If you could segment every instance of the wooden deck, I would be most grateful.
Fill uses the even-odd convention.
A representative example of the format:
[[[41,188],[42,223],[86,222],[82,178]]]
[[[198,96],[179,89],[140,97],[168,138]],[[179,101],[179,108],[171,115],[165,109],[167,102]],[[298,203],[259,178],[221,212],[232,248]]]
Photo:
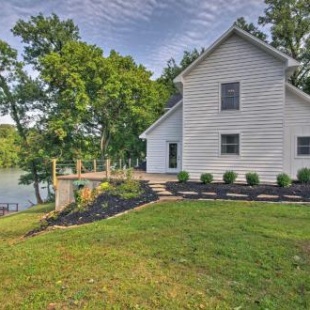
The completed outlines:
[[[148,181],[151,183],[163,183],[171,181],[177,181],[177,175],[175,174],[163,174],[147,173],[143,171],[134,171],[134,178],[140,180]],[[99,172],[83,173],[81,176],[82,179],[87,179],[93,181],[100,181],[106,178],[106,173],[104,170],[103,172]],[[74,180],[78,179],[78,176],[79,175],[76,174],[72,175],[58,176],[58,179],[63,180]],[[113,175],[110,176],[113,178]]]

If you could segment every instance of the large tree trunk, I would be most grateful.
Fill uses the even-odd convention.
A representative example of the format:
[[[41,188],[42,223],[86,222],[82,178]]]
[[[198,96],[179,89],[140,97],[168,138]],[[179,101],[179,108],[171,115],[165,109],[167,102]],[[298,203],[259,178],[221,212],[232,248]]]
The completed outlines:
[[[37,202],[37,204],[41,204],[43,203],[43,199],[41,197],[39,185],[38,175],[35,163],[33,161],[32,164],[32,172],[34,180],[34,184],[33,185],[35,190],[35,194]]]

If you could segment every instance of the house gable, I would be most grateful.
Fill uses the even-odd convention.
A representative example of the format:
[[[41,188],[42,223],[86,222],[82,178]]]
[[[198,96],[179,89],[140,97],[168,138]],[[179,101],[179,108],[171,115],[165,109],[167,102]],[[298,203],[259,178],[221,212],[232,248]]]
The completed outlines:
[[[247,41],[253,45],[285,63],[286,70],[288,76],[296,69],[297,69],[300,64],[299,62],[274,48],[270,45],[266,43],[245,31],[240,28],[236,26],[232,26],[201,55],[190,65],[177,76],[174,80],[174,82],[178,88],[182,91],[183,79],[193,70],[204,60],[212,54],[219,46],[233,35],[237,35]]]

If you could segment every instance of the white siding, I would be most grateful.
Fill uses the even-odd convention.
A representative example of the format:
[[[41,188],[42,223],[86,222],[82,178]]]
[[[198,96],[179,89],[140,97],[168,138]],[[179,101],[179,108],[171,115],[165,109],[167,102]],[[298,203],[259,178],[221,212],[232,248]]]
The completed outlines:
[[[302,99],[287,89],[286,92],[285,119],[285,172],[291,175],[291,177],[296,178],[297,172],[300,168],[306,167],[310,167],[310,157],[297,157],[297,136],[310,136],[310,103]]]
[[[183,170],[187,170],[193,179],[199,179],[201,172],[210,172],[214,174],[216,180],[221,180],[224,172],[232,169],[239,174],[238,180],[243,181],[245,173],[249,171],[255,171],[259,173],[262,181],[270,181],[274,182],[277,174],[283,171],[283,132],[285,76],[283,63],[236,35],[232,35],[186,77],[183,86]],[[220,93],[220,85],[224,82],[240,82],[241,111],[220,111],[219,97]],[[240,133],[240,156],[220,156],[220,133]]]
[[[177,109],[157,126],[149,133],[147,135],[147,173],[166,173],[166,160],[167,142],[178,142],[182,143],[182,104]]]

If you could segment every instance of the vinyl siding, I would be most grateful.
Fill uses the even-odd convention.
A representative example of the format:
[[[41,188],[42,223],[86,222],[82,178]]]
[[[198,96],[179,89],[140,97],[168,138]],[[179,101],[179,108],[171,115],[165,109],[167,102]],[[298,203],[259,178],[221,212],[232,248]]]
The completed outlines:
[[[291,175],[292,178],[296,179],[297,171],[301,168],[306,167],[310,167],[310,157],[305,156],[303,157],[297,157],[297,136],[310,136],[310,103],[302,99],[287,89],[286,92],[285,117],[285,153],[284,151],[285,159],[285,172]]]
[[[182,105],[180,105],[169,117],[164,120],[150,132],[147,136],[147,173],[166,173],[166,160],[167,142],[178,142],[182,143]]]
[[[210,172],[214,174],[215,180],[221,180],[223,173],[227,170],[234,170],[239,174],[238,181],[245,181],[245,172],[254,171],[259,173],[262,181],[274,182],[277,174],[283,171],[283,132],[285,76],[283,63],[238,36],[234,34],[222,44],[198,66],[185,77],[183,85],[183,170],[187,170],[193,179],[199,179],[201,172]],[[240,82],[240,111],[220,111],[220,85],[227,82]],[[240,133],[240,156],[220,155],[220,134]]]

